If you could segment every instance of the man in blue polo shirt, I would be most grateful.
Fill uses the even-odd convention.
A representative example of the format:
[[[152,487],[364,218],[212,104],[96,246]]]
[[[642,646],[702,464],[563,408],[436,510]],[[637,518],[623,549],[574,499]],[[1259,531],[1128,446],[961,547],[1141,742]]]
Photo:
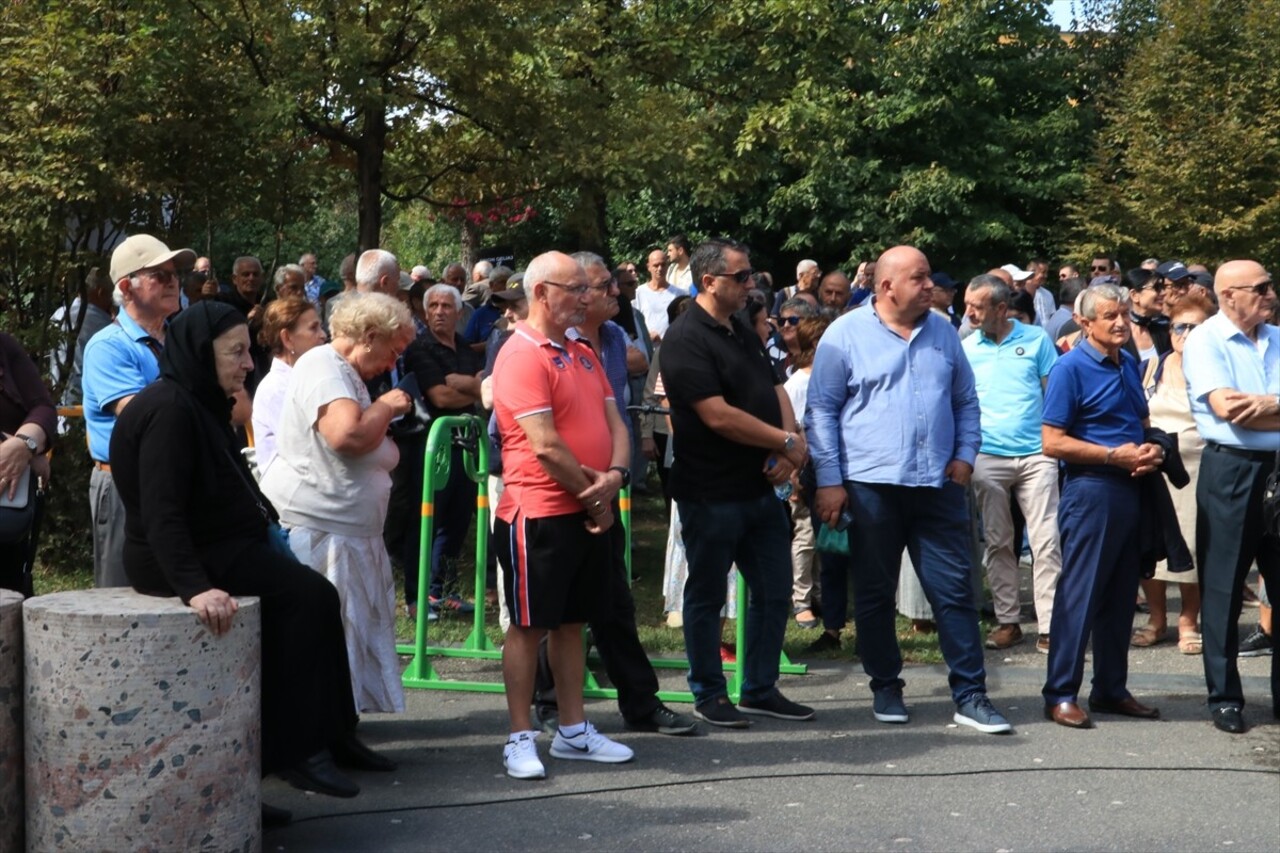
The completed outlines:
[[[986,639],[987,648],[1005,649],[1022,641],[1017,563],[1021,542],[1015,542],[1010,497],[1016,499],[1027,524],[1034,562],[1033,588],[1038,627],[1037,651],[1048,654],[1054,595],[1061,564],[1057,523],[1058,498],[1058,465],[1042,453],[1041,424],[1044,385],[1057,356],[1055,349],[1044,330],[1007,317],[1012,290],[998,277],[983,274],[971,279],[965,293],[966,318],[976,331],[961,343],[973,372],[982,415],[982,448],[974,464],[973,483],[981,511],[986,543],[986,568],[999,624]]]
[[[864,669],[870,678],[875,719],[887,723],[907,723],[908,713],[903,699],[902,660],[895,631],[894,599],[904,547],[909,551],[934,611],[956,711],[952,720],[986,733],[1007,733],[1012,728],[987,697],[982,643],[972,592],[969,514],[965,494],[980,443],[980,411],[972,373],[951,323],[930,311],[934,289],[928,258],[912,246],[897,246],[882,254],[875,265],[876,287],[868,307],[849,312],[832,323],[818,345],[810,381],[805,421],[817,483],[814,514],[834,529],[846,507],[852,515],[851,535],[858,544],[858,557],[852,561],[856,626]]]
[[[1151,719],[1159,710],[1142,705],[1127,690],[1127,657],[1139,576],[1138,526],[1141,509],[1137,478],[1154,472],[1164,457],[1159,446],[1143,441],[1148,412],[1135,357],[1122,349],[1130,335],[1127,306],[1117,285],[1103,284],[1090,287],[1081,298],[1082,342],[1056,362],[1049,375],[1044,404],[1042,436],[1044,454],[1066,463],[1058,515],[1063,560],[1051,620],[1052,638],[1043,693],[1046,717],[1069,728],[1090,728],[1093,722],[1078,702],[1087,645],[1092,637],[1094,674],[1088,706],[1091,711]]]
[[[118,415],[139,391],[159,377],[158,355],[163,347],[167,318],[179,309],[179,272],[193,264],[196,257],[191,249],[170,250],[162,241],[142,233],[125,239],[113,252],[109,273],[114,284],[113,298],[121,309],[115,321],[101,330],[85,345],[82,387],[90,454],[95,465],[90,478],[90,500],[93,531],[95,586],[130,586],[123,564],[125,510],[112,478],[109,462],[110,438]]]
[[[1254,260],[1236,260],[1219,267],[1214,284],[1221,310],[1192,332],[1186,342],[1183,361],[1194,423],[1206,443],[1197,482],[1196,564],[1202,589],[1203,655],[1209,705],[1215,727],[1232,734],[1244,732],[1242,685],[1237,668],[1238,628],[1244,578],[1255,559],[1272,601],[1280,598],[1280,537],[1263,529],[1260,497],[1268,476],[1280,458],[1280,329],[1269,323],[1277,297],[1271,274]],[[1280,655],[1272,656],[1271,681],[1273,713],[1280,719]]]

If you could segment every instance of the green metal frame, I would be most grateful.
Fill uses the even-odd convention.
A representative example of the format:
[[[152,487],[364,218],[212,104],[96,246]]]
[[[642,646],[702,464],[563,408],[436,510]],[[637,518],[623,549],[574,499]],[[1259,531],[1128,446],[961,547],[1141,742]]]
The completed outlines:
[[[488,441],[482,420],[475,416],[448,416],[435,419],[429,430],[425,454],[421,505],[418,600],[414,644],[397,646],[398,653],[413,655],[401,679],[406,688],[502,693],[505,689],[504,682],[443,679],[431,664],[431,656],[500,660],[503,653],[490,642],[484,628],[484,597],[489,538]],[[438,483],[447,483],[451,462],[451,449],[456,430],[465,443],[463,457],[466,475],[477,484],[475,566],[475,607],[472,630],[460,646],[428,645],[430,556],[434,525],[434,498]],[[626,572],[629,581],[632,575],[631,552],[632,516],[630,488],[619,493],[619,519],[624,531]],[[748,590],[739,573],[737,588],[739,618],[735,626],[736,655],[740,660],[745,650],[745,618]],[[617,689],[601,687],[587,668],[583,693],[585,698],[617,699]],[[739,701],[741,688],[737,663],[724,664],[728,692],[732,701]],[[683,658],[649,658],[654,668],[687,669],[688,659]],[[663,691],[657,694],[662,701],[693,703],[690,691]],[[784,674],[806,674],[807,666],[793,663],[783,653],[779,671]]]

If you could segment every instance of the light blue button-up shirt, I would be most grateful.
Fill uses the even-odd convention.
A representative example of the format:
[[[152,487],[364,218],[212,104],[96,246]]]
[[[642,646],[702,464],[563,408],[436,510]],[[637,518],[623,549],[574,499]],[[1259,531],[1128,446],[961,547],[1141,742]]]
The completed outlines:
[[[1280,450],[1280,431],[1253,430],[1237,426],[1221,419],[1211,409],[1208,399],[1210,392],[1226,388],[1252,394],[1280,395],[1280,328],[1265,323],[1258,326],[1256,344],[1224,314],[1218,313],[1191,332],[1184,346],[1183,369],[1188,388],[1191,412],[1203,440],[1241,449],[1271,451]]]
[[[875,296],[871,305],[840,317],[827,329],[817,348],[808,394],[806,435],[819,486],[839,485],[843,480],[920,487],[942,487],[946,467],[954,458],[973,465],[981,443],[979,405],[972,371],[954,328],[942,317],[926,311],[906,341],[883,324],[875,309]]]

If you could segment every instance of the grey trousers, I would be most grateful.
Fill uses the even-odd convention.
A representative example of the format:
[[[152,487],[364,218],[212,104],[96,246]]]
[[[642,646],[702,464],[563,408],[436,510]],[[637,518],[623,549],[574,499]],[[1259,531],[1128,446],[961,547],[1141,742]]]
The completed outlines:
[[[89,495],[93,534],[94,574],[95,586],[99,588],[130,586],[123,564],[123,548],[125,537],[125,509],[110,472],[96,468],[91,472]]]

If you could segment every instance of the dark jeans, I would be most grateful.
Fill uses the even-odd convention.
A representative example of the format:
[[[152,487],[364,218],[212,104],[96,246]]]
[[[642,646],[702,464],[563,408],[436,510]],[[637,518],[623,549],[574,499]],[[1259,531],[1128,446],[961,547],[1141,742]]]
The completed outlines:
[[[1203,642],[1203,661],[1210,709],[1228,706],[1243,707],[1245,703],[1237,662],[1239,641],[1238,622],[1241,612],[1243,583],[1252,563],[1256,560],[1269,598],[1274,604],[1280,597],[1280,538],[1262,533],[1261,492],[1274,462],[1238,457],[1209,446],[1204,449],[1196,485],[1197,508],[1196,561],[1202,593],[1201,617]],[[1270,677],[1273,709],[1280,712],[1280,654],[1272,654]]]
[[[384,530],[384,542],[392,559],[399,564],[404,574],[405,602],[416,606],[418,592],[423,460],[425,449],[426,433],[414,436],[393,438],[400,452],[400,460],[391,474],[392,484]]]
[[[739,662],[742,698],[754,701],[764,700],[775,692],[783,640],[791,609],[792,576],[789,541],[789,518],[783,505],[771,491],[759,497],[740,501],[677,500],[688,564],[683,604],[684,637],[690,666],[688,677],[690,688],[699,704],[728,694],[720,656],[720,611],[724,604],[728,571],[735,562],[750,592],[745,624],[746,650]]]
[[[1140,569],[1137,530],[1141,510],[1138,483],[1127,475],[1071,473],[1063,480],[1058,516],[1063,565],[1056,590],[1050,628],[1051,641],[1043,695],[1046,705],[1079,701],[1086,649],[1092,636],[1093,676],[1090,698],[1106,702],[1122,701],[1131,695],[1126,687],[1129,644]]]
[[[608,568],[607,600],[604,604],[604,615],[588,623],[609,680],[616,689],[619,708],[624,719],[630,722],[641,722],[659,707],[657,677],[640,642],[636,628],[635,605],[627,580],[624,558],[625,541],[620,524],[616,524],[609,530],[611,558]],[[534,701],[543,716],[556,708],[555,684],[547,657],[547,640],[545,634],[539,646],[537,677],[535,684]]]
[[[458,580],[456,561],[465,542],[476,504],[477,484],[467,476],[463,461],[463,448],[453,445],[451,452],[449,476],[443,487],[436,492],[433,503],[434,509],[430,586],[429,594],[435,598],[441,598],[448,592],[455,592]]]
[[[851,530],[854,612],[860,654],[873,691],[901,685],[902,656],[897,642],[895,601],[902,550],[906,548],[934,613],[942,654],[950,670],[949,679],[953,700],[958,704],[969,696],[986,690],[982,644],[971,582],[972,558],[970,525],[964,487],[949,482],[940,488],[845,482],[854,521]]]
[[[821,585],[821,614],[823,626],[827,631],[838,633],[843,630],[848,621],[848,607],[850,579],[851,556],[830,553],[819,551],[819,558]]]

